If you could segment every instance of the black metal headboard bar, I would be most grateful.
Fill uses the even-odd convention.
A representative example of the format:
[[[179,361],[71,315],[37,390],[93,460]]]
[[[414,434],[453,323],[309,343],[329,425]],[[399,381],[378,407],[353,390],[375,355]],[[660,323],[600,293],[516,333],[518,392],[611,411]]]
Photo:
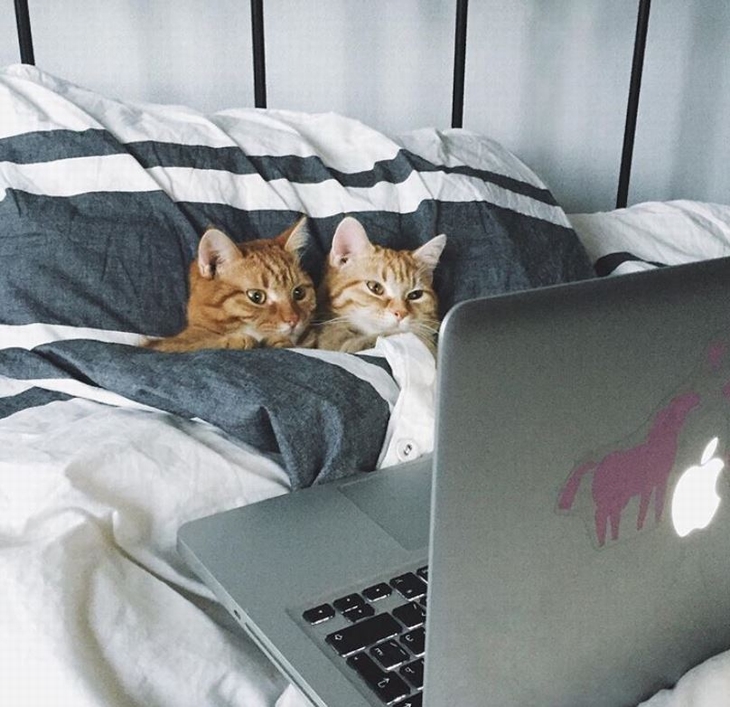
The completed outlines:
[[[468,0],[457,0],[454,48],[454,64],[452,110],[451,126],[455,128],[463,128],[464,89],[465,85],[465,62],[466,56],[467,22]]]
[[[254,104],[256,108],[267,108],[266,82],[265,61],[264,26],[263,7],[263,0],[250,0],[252,33],[253,61],[254,99]]]
[[[452,105],[452,127],[459,128],[463,126],[463,118],[467,29],[468,0],[457,0],[454,47],[454,63]],[[266,108],[267,104],[266,89],[263,0],[250,0],[252,33],[254,92],[254,105],[258,108]]]
[[[640,0],[637,18],[635,39],[624,135],[616,205],[617,208],[624,208],[627,204],[634,143],[637,123],[638,108],[650,11],[651,0]]]
[[[27,0],[15,0],[15,10],[21,62],[27,64],[35,64],[33,45],[28,6]]]

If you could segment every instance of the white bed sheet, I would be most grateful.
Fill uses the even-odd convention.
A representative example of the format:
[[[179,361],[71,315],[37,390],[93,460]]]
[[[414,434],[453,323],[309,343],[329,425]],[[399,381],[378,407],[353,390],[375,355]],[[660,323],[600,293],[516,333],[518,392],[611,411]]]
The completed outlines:
[[[287,682],[222,609],[210,591],[188,569],[176,551],[176,531],[185,521],[289,492],[289,478],[277,463],[204,422],[181,418],[127,401],[119,395],[105,402],[93,399],[99,391],[88,385],[87,396],[25,409],[0,421],[0,705],[19,707],[58,705],[78,707],[223,706],[272,707],[285,690]],[[398,462],[399,439],[416,439],[421,454],[432,450],[435,370],[434,358],[412,334],[381,339],[372,354],[386,357],[398,386],[379,466]],[[16,393],[18,382],[0,378],[0,394]],[[339,365],[348,366],[349,353],[305,352],[342,359]],[[84,395],[84,386],[75,386],[74,395]]]
[[[175,548],[176,530],[182,522],[227,506],[241,505],[287,492],[286,474],[273,462],[231,440],[204,423],[188,422],[166,414],[113,407],[86,400],[74,399],[16,413],[0,426],[0,529],[2,540],[0,555],[0,704],[16,707],[71,705],[78,707],[129,705],[271,705],[287,684],[245,635],[230,627],[208,591],[184,565]]]

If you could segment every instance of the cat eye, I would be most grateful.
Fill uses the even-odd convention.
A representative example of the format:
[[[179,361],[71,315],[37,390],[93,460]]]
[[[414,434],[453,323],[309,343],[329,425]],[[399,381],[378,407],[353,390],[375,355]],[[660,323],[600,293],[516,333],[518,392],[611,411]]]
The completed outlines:
[[[303,300],[306,296],[306,292],[305,288],[301,286],[296,286],[292,291],[292,296],[294,300],[299,301]]]
[[[411,300],[416,300],[420,299],[423,295],[423,290],[413,290],[407,294],[407,299],[413,301]]]
[[[246,293],[249,299],[255,304],[260,305],[264,303],[266,299],[266,294],[264,291],[256,289],[250,289],[246,291]]]
[[[382,295],[384,291],[383,285],[376,281],[367,281],[366,284],[369,290],[376,295]]]

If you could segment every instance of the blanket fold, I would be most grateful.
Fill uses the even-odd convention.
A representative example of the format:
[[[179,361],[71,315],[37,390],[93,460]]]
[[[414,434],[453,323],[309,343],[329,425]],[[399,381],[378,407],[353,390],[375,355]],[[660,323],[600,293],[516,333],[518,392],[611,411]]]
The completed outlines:
[[[0,374],[10,379],[29,381],[42,388],[52,382],[55,390],[95,399],[105,390],[130,401],[191,419],[197,418],[212,424],[266,455],[279,455],[295,489],[360,471],[375,469],[390,416],[389,402],[366,380],[337,365],[292,350],[264,349],[250,351],[210,350],[171,355],[137,347],[90,340],[68,340],[45,344],[32,350],[10,349],[0,350]],[[0,398],[0,412],[6,400],[11,413],[18,401]],[[379,365],[361,361],[361,367],[383,371]]]

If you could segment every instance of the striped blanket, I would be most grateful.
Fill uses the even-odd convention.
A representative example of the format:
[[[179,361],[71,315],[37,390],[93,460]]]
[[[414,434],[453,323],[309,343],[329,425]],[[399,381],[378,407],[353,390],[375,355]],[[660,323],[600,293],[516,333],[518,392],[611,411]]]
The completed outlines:
[[[34,406],[79,396],[114,404],[126,402],[210,423],[266,454],[278,455],[294,488],[377,466],[394,402],[372,381],[390,377],[384,359],[344,356],[337,363],[294,351],[209,351],[172,356],[135,347],[143,335],[172,335],[184,326],[187,269],[205,227],[213,224],[240,240],[277,235],[302,212],[309,214],[314,238],[302,259],[317,278],[336,225],[345,214],[356,214],[379,244],[413,248],[443,231],[449,240],[435,279],[443,310],[466,298],[582,278],[591,274],[585,254],[560,207],[535,175],[501,146],[463,131],[422,130],[395,141],[355,121],[335,115],[305,115],[283,111],[233,110],[205,116],[185,108],[130,104],[108,99],[29,67],[14,66],[0,73],[3,112],[0,121],[0,302],[0,396],[0,417]]]
[[[514,157],[495,144],[464,132],[424,130],[395,141],[343,116],[235,109],[206,117],[186,108],[134,105],[112,100],[25,66],[0,70],[0,533],[0,704],[22,707],[47,703],[91,707],[240,705],[271,707],[285,691],[286,682],[243,633],[232,630],[212,595],[184,564],[175,549],[177,528],[185,521],[362,470],[369,470],[429,451],[433,442],[434,357],[411,334],[386,338],[364,355],[298,350],[210,351],[170,355],[138,347],[142,336],[175,334],[184,324],[188,266],[209,223],[241,240],[278,235],[302,211],[310,216],[314,237],[303,261],[317,277],[336,225],[345,214],[357,215],[377,243],[412,248],[443,231],[450,239],[436,278],[444,310],[466,297],[554,283],[591,275],[583,249],[545,186]]]

